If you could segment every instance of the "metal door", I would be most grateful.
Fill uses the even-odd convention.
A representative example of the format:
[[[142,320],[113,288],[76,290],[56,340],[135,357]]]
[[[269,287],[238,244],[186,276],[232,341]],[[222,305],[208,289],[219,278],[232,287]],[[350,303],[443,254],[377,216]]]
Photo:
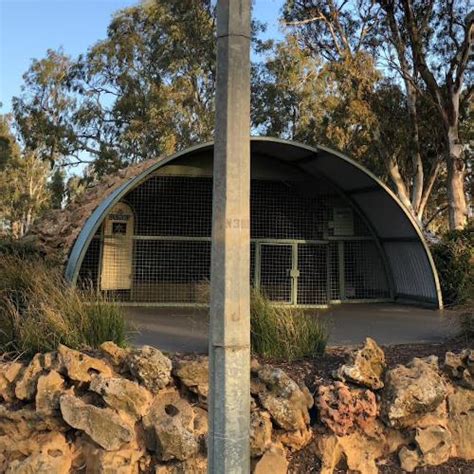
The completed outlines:
[[[273,244],[261,243],[259,246],[259,258],[260,264],[259,287],[264,294],[273,302],[290,304],[294,303],[293,292],[293,245],[289,244]]]
[[[328,279],[327,260],[328,246],[323,244],[298,244],[298,250],[297,267],[299,271],[299,276],[297,290],[297,303],[301,305],[324,305],[328,303]]]

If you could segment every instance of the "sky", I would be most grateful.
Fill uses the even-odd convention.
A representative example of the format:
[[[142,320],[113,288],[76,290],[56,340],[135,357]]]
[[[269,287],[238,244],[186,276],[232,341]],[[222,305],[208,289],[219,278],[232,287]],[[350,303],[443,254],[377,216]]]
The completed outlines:
[[[0,0],[0,101],[2,105],[0,113],[8,113],[11,109],[11,98],[20,94],[23,74],[28,68],[33,58],[39,59],[45,56],[47,49],[63,48],[64,52],[73,57],[84,52],[97,41],[106,37],[106,30],[112,16],[117,10],[138,3],[137,0]],[[267,31],[264,37],[279,37],[278,15],[284,0],[255,0],[253,14],[255,18],[267,24]]]

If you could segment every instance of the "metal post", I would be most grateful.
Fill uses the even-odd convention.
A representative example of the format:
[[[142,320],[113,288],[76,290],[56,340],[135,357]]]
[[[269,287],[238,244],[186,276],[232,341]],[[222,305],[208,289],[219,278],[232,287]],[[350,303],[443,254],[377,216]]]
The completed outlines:
[[[213,211],[209,361],[210,366],[209,377],[209,436],[208,473],[248,473],[250,469],[249,440],[250,396],[250,319],[249,315],[250,213],[250,43],[250,0],[219,0],[217,6],[217,62],[216,125],[215,129]]]

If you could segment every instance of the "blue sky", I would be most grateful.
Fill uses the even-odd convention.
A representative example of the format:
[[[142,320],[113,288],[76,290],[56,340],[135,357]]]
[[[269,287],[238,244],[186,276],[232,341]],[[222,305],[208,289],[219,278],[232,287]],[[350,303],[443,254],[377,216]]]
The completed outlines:
[[[3,105],[0,113],[10,112],[12,97],[19,94],[23,74],[28,68],[32,58],[43,58],[48,48],[55,49],[62,47],[67,55],[75,56],[86,51],[89,46],[106,36],[106,29],[114,12],[122,8],[138,3],[137,0],[0,0],[0,101]],[[255,0],[253,16],[269,25],[265,37],[279,37],[278,15],[284,0]]]

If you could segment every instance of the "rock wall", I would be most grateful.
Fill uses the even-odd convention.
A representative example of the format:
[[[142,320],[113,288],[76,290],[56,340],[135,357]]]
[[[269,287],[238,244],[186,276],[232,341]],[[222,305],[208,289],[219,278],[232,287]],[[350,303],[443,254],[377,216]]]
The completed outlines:
[[[0,473],[75,473],[206,473],[208,372],[207,358],[187,356],[169,358],[153,347],[124,350],[109,342],[93,353],[78,352],[61,345],[55,353],[37,354],[29,363],[18,361],[0,363]],[[369,338],[363,347],[352,354],[347,363],[334,372],[334,381],[318,387],[314,394],[294,381],[281,369],[253,361],[251,369],[251,454],[254,473],[286,473],[293,452],[303,449],[313,450],[321,460],[321,472],[332,473],[343,457],[350,470],[376,474],[378,462],[397,452],[402,469],[411,472],[417,467],[439,465],[454,456],[474,461],[474,351],[466,350],[459,354],[447,353],[440,369],[436,358],[415,359],[406,366],[386,367],[383,351]]]

